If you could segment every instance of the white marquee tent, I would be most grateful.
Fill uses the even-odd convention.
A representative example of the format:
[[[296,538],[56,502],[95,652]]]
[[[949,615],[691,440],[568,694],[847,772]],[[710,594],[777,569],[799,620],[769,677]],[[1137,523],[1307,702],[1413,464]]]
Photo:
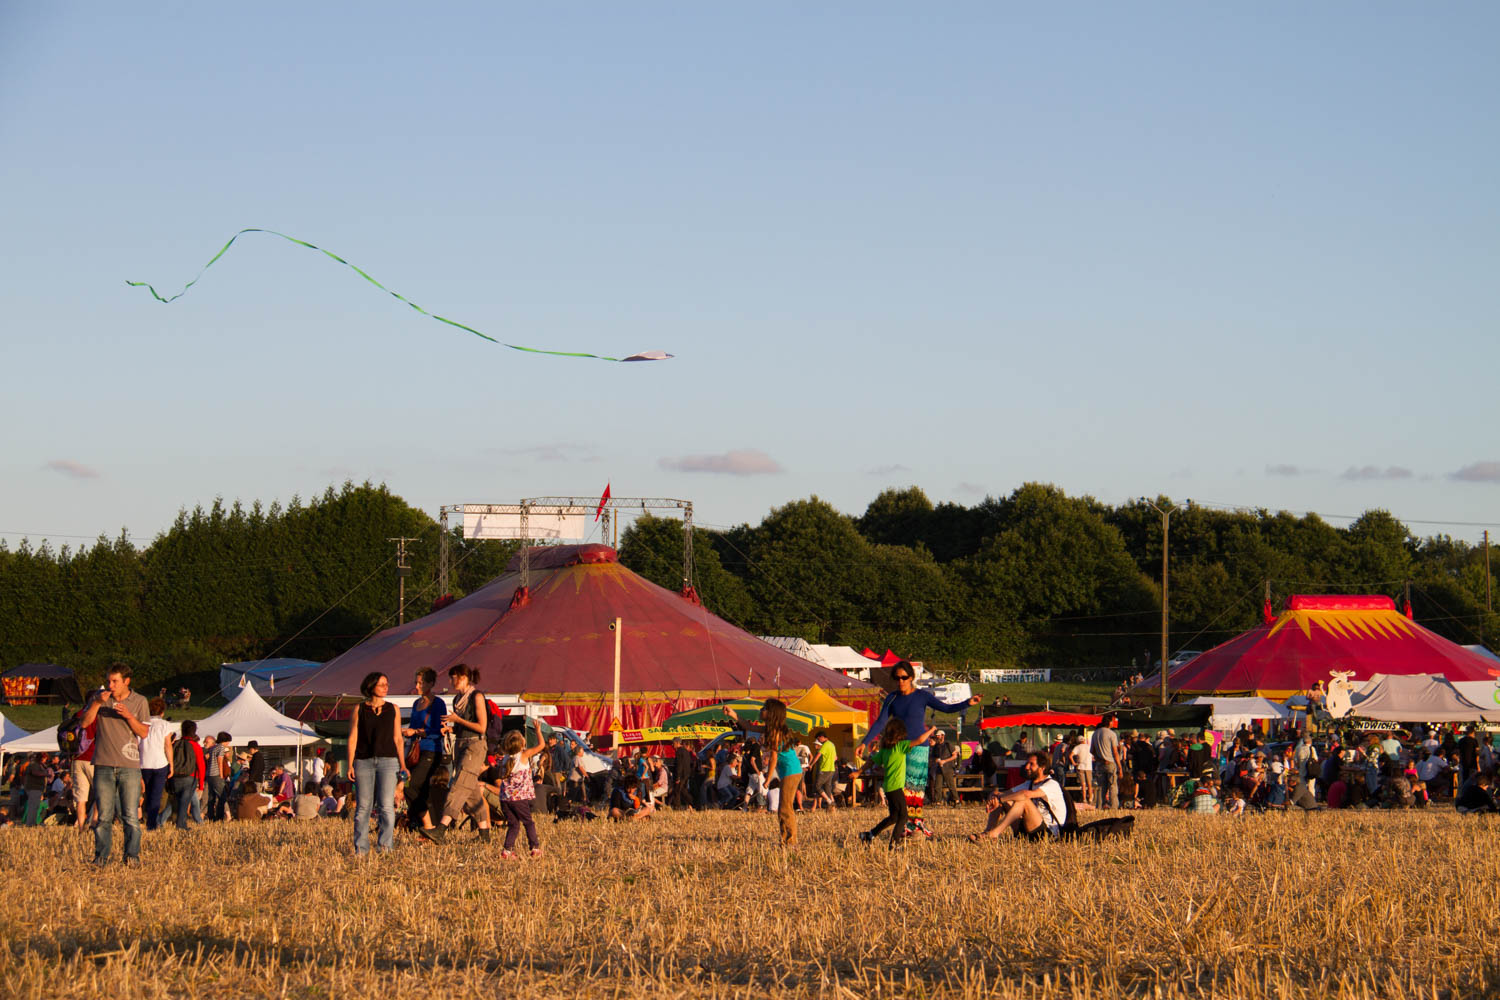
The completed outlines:
[[[243,746],[252,740],[263,746],[303,746],[322,739],[313,729],[275,711],[251,685],[247,684],[224,708],[204,719],[198,721],[198,733],[202,736],[227,732],[236,746]]]
[[[1281,720],[1288,718],[1291,714],[1284,706],[1265,698],[1257,697],[1229,697],[1203,696],[1194,699],[1190,704],[1211,706],[1209,728],[1222,732],[1235,732],[1241,725],[1249,726],[1254,720],[1265,719]]]

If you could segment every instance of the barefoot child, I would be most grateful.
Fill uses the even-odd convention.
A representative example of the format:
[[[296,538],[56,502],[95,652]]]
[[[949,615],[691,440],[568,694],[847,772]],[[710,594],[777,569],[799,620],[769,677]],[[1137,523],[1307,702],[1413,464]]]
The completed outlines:
[[[502,858],[510,859],[516,856],[513,849],[524,826],[531,858],[541,857],[542,851],[531,812],[535,797],[535,786],[532,773],[531,759],[547,747],[545,742],[539,738],[537,746],[527,748],[524,728],[507,733],[501,746],[505,756],[499,767],[499,797],[502,816],[507,827]]]
[[[908,814],[905,795],[907,751],[914,745],[925,745],[937,728],[929,727],[916,742],[908,740],[905,723],[899,718],[891,717],[880,735],[880,748],[869,759],[884,769],[883,789],[888,815],[871,830],[860,834],[861,843],[869,844],[885,828],[894,824],[891,843],[893,849],[901,844],[907,834]],[[856,764],[860,763],[864,748],[862,744],[856,747]]]

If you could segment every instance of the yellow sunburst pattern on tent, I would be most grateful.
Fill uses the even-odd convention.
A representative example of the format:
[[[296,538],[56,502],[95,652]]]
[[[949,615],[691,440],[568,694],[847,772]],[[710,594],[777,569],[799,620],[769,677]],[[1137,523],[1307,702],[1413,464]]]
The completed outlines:
[[[1284,611],[1268,633],[1270,638],[1289,624],[1295,624],[1307,638],[1311,638],[1314,625],[1319,626],[1334,635],[1346,639],[1398,639],[1416,634],[1414,624],[1399,612],[1390,609],[1330,610],[1299,610]]]

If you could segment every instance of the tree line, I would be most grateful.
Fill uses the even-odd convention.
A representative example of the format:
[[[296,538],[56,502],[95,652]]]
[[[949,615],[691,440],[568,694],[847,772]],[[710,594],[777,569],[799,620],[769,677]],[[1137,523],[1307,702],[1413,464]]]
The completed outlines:
[[[845,515],[815,496],[776,508],[758,525],[694,534],[695,585],[709,608],[757,634],[801,636],[809,641],[872,647],[950,665],[1146,666],[1160,658],[1162,518],[1147,501],[1111,506],[1089,497],[1071,497],[1053,485],[1028,483],[1003,498],[990,497],[975,506],[931,502],[919,487],[885,490],[858,516]],[[1484,549],[1444,535],[1418,538],[1386,511],[1372,510],[1342,529],[1311,515],[1184,506],[1171,515],[1168,594],[1171,650],[1210,648],[1259,622],[1268,586],[1275,606],[1293,593],[1385,593],[1402,604],[1409,591],[1416,620],[1457,643],[1476,643],[1500,634],[1500,616],[1487,612]],[[676,522],[643,517],[621,539],[621,561],[666,587],[680,585],[682,532]],[[1155,507],[1170,509],[1170,499],[1157,497]]]
[[[1143,501],[1112,507],[1041,483],[975,505],[933,504],[918,487],[881,492],[860,515],[844,514],[816,496],[775,507],[758,524],[694,533],[692,584],[708,609],[755,634],[802,636],[810,641],[887,648],[937,664],[1058,666],[1142,665],[1159,654],[1162,519]],[[78,548],[0,544],[0,668],[34,660],[62,663],[95,680],[113,659],[130,661],[144,685],[242,660],[274,655],[326,660],[397,620],[396,546],[387,539],[408,537],[407,619],[425,614],[438,597],[439,524],[381,486],[347,483],[309,501],[187,509],[146,547],[136,547],[125,534]],[[1258,622],[1267,580],[1276,599],[1295,593],[1405,593],[1408,583],[1416,620],[1455,641],[1472,644],[1500,633],[1500,615],[1486,613],[1483,549],[1443,535],[1418,538],[1388,513],[1373,510],[1343,529],[1310,515],[1187,507],[1171,518],[1169,592],[1172,648],[1207,648]],[[622,563],[674,592],[683,584],[683,525],[674,519],[642,516],[623,532]],[[503,572],[516,543],[466,541],[456,529],[449,534],[449,592],[461,597]]]

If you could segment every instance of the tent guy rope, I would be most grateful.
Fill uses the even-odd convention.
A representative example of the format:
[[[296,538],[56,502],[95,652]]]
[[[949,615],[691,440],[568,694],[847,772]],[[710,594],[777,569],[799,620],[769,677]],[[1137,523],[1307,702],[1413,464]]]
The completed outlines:
[[[646,351],[624,357],[611,357],[589,353],[541,349],[506,343],[465,324],[430,312],[384,285],[360,268],[332,252],[300,239],[275,231],[259,228],[245,228],[233,235],[225,244],[177,294],[165,298],[148,282],[127,280],[129,287],[145,287],[158,302],[168,304],[181,297],[198,282],[210,267],[226,254],[239,237],[247,233],[264,233],[320,253],[352,270],[373,285],[425,316],[450,326],[463,330],[494,344],[525,352],[566,357],[589,358],[614,362],[649,361],[670,359],[673,355],[660,351]]]

